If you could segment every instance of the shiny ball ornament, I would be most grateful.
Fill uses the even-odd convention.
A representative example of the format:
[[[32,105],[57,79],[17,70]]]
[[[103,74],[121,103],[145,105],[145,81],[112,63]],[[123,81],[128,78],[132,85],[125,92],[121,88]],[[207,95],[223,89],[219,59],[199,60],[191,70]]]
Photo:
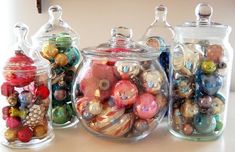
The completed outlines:
[[[117,61],[115,64],[115,66],[117,70],[117,71],[121,77],[123,79],[127,79],[137,76],[139,74],[141,67],[139,63],[134,61]]]
[[[55,44],[47,43],[45,43],[42,48],[42,56],[47,59],[50,60],[54,59],[56,55],[57,55],[59,51],[56,46]]]
[[[18,98],[17,94],[11,94],[7,99],[8,103],[12,106],[15,106],[17,104]]]
[[[6,121],[6,126],[12,129],[17,128],[21,125],[21,122],[19,118],[13,117],[8,117]]]
[[[173,121],[171,122],[173,122],[173,126],[175,130],[180,131],[182,127],[183,123],[183,119],[180,109],[176,108],[178,109],[174,109],[173,112],[173,116],[172,117]]]
[[[175,88],[176,88],[175,92],[178,93],[176,94],[183,98],[188,98],[192,96],[193,92],[192,82],[188,79],[190,78],[184,77],[180,77],[176,80],[175,84]]]
[[[82,114],[82,118],[86,120],[87,121],[92,120],[90,119],[94,118],[94,115],[87,111],[84,111]]]
[[[218,94],[213,98],[212,105],[212,114],[220,114],[224,111],[225,107],[225,102],[224,104],[225,100],[224,97]]]
[[[34,81],[36,74],[36,67],[32,64],[34,64],[34,61],[29,57],[22,53],[22,51],[16,51],[15,56],[10,58],[4,68],[4,74],[3,72],[4,77],[9,84],[15,87],[23,87],[30,84],[33,80]]]
[[[88,108],[88,112],[92,114],[93,115],[97,115],[101,113],[102,111],[102,103],[101,105],[100,101],[95,100],[91,100],[89,103]]]
[[[73,47],[72,48],[68,48],[66,52],[64,54],[67,56],[68,60],[68,65],[71,66],[75,66],[77,63],[78,65],[78,63],[80,59],[80,55],[77,49]]]
[[[149,119],[154,117],[157,113],[159,109],[156,99],[153,95],[148,93],[145,93],[139,96],[138,97],[136,103],[134,105],[134,111],[136,115],[142,119]]]
[[[193,129],[192,125],[188,124],[184,124],[182,130],[183,134],[187,136],[189,136],[193,134],[194,128]]]
[[[47,127],[43,125],[39,125],[33,128],[33,136],[37,137],[38,138],[45,136],[47,133]]]
[[[117,82],[114,88],[113,93],[113,97],[115,101],[115,104],[119,107],[130,105],[136,102],[136,101],[138,94],[138,90],[136,86],[134,84],[127,80],[119,80],[121,81]]]
[[[158,104],[159,109],[162,109],[167,106],[167,98],[164,94],[160,93],[155,96],[156,98],[156,100]]]
[[[42,100],[48,98],[48,97],[50,93],[49,88],[48,90],[47,86],[43,85],[41,85],[37,87],[34,92],[35,92],[35,94],[38,98],[39,96],[41,100],[42,98]]]
[[[147,120],[141,119],[137,119],[136,121],[135,119],[134,126],[135,130],[142,133],[143,132],[148,130],[149,129],[149,125]]]
[[[59,66],[63,66],[67,65],[69,61],[67,56],[64,54],[62,53],[60,53],[56,55],[55,60],[55,64]]]
[[[70,47],[72,43],[72,39],[69,35],[68,33],[60,33],[56,39],[56,46],[61,49],[65,49]]]
[[[220,121],[216,121],[216,126],[215,131],[219,131],[222,130],[223,126],[223,123]]]
[[[59,124],[63,124],[69,121],[68,113],[65,106],[58,106],[54,108],[52,112],[52,118],[53,122]]]
[[[154,49],[156,49],[156,51],[161,52],[165,50],[166,44],[163,38],[162,38],[158,36],[153,36],[148,38],[147,37],[146,44],[146,45]]]
[[[7,129],[4,134],[5,139],[10,142],[12,142],[16,140],[17,140],[17,129]]]
[[[54,91],[53,96],[57,101],[62,101],[66,99],[67,95],[67,91],[64,89],[58,89]]]
[[[181,107],[180,111],[181,109],[182,116],[184,116],[186,118],[191,118],[199,112],[199,108],[198,108],[197,104],[193,103],[193,101],[192,101],[188,99],[187,99]]]
[[[213,102],[211,97],[209,96],[206,96],[199,98],[198,104],[200,108],[207,108],[205,109],[211,108],[212,104],[212,102]]]
[[[212,61],[208,60],[204,61],[201,63],[201,70],[206,74],[210,74],[214,72],[215,72],[216,68],[216,64]]]
[[[161,73],[159,71],[155,70],[151,70],[143,72],[143,74],[141,76],[143,83],[143,85],[146,91],[150,93],[156,94],[159,90],[160,92],[161,87],[163,83],[163,77]]]
[[[32,139],[33,135],[33,133],[31,129],[27,126],[26,126],[22,127],[22,128],[18,130],[17,136],[20,141],[23,142],[28,142]]]
[[[14,93],[14,88],[10,83],[6,82],[4,82],[1,86],[1,93],[3,96],[7,96],[7,97]]]
[[[222,86],[223,84],[223,80],[221,76],[217,74],[210,75],[206,75],[202,74],[200,77],[201,81],[201,84],[200,85],[203,91],[204,92],[209,95],[215,95],[219,90]]]
[[[216,127],[216,120],[213,116],[209,115],[201,114],[200,113],[198,114],[194,117],[193,122],[195,128],[199,134],[208,134],[213,133]]]
[[[207,59],[214,61],[215,63],[219,63],[221,59],[222,59],[224,55],[224,51],[222,47],[219,45],[215,44],[213,45],[209,45],[206,49],[206,53]]]
[[[19,94],[19,98],[21,103],[21,107],[24,108],[27,106],[31,103],[33,103],[33,94],[29,91],[25,91],[27,90],[23,91]]]
[[[96,131],[105,135],[107,135],[113,137],[119,137],[124,135],[132,128],[133,122],[133,116],[131,113],[127,114],[124,114],[125,110],[124,108],[110,107],[106,106],[108,107],[105,107],[101,114],[100,114],[89,124],[89,128],[90,127]]]

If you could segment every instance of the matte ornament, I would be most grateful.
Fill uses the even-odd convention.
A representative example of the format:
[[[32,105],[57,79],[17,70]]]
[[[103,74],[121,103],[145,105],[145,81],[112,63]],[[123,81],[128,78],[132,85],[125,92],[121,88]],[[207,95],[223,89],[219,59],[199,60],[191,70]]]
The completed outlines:
[[[11,117],[18,117],[22,119],[25,119],[28,113],[28,111],[24,109],[25,110],[21,110],[17,108],[13,107],[12,106],[9,110],[9,113]]]
[[[217,74],[210,75],[206,75],[202,74],[201,77],[201,85],[203,92],[204,92],[209,95],[215,95],[219,90],[222,86],[223,84],[223,80],[221,76]]]
[[[120,107],[130,105],[136,102],[136,99],[138,95],[138,90],[136,86],[129,81],[127,80],[122,80],[118,82],[117,82],[114,88],[113,93],[113,97],[115,101],[116,105]]]
[[[48,90],[47,86],[43,85],[41,85],[35,89],[35,94],[37,97],[41,97],[39,98],[43,100],[47,98],[48,98],[48,97],[50,93],[49,88]]]
[[[139,73],[141,68],[139,63],[134,61],[117,61],[115,64],[115,66],[118,72],[122,79],[127,79],[137,76]]]
[[[55,57],[58,53],[59,52],[55,44],[45,43],[42,48],[42,56],[47,59],[50,60],[54,59]]]
[[[157,113],[159,109],[156,99],[153,95],[148,93],[145,93],[139,96],[138,97],[136,103],[134,105],[134,111],[137,116],[143,119],[149,119],[154,117]]]
[[[161,87],[163,83],[163,77],[159,71],[155,70],[149,70],[151,71],[147,71],[143,72],[143,74],[141,76],[143,83],[143,85],[146,91],[150,93],[156,94],[159,90],[160,92]]]
[[[194,126],[199,134],[208,134],[213,133],[216,127],[216,120],[213,116],[209,115],[201,114],[199,112],[199,114],[195,116],[193,122]]]
[[[186,125],[183,125],[183,130],[182,131],[184,135],[189,136],[193,134],[193,130],[194,130],[192,126],[193,125],[188,124],[184,124]]]
[[[216,64],[212,61],[208,60],[207,61],[203,61],[201,64],[201,68],[204,73],[206,74],[210,74],[214,72],[215,72],[216,68]]]
[[[9,141],[9,142],[13,142],[13,141],[17,140],[17,129],[7,129],[4,134],[5,139]]]
[[[33,133],[31,129],[27,126],[22,127],[18,132],[17,135],[18,139],[22,142],[28,142],[32,139],[33,135]]]
[[[20,119],[19,119],[15,117],[8,117],[6,121],[6,126],[12,129],[17,128],[21,125]]]
[[[39,126],[34,127],[33,131],[33,135],[36,137],[40,138],[44,137],[47,133],[47,129],[46,126],[42,125],[37,125]]]
[[[219,63],[222,58],[224,55],[224,51],[222,47],[219,45],[215,44],[213,45],[209,45],[206,49],[207,54],[205,55],[207,55],[207,59],[214,61],[215,63]]]
[[[6,82],[4,82],[1,86],[1,93],[3,96],[7,96],[7,97],[14,93],[14,88],[10,83]]]
[[[70,47],[72,43],[72,39],[68,33],[60,33],[58,37],[56,39],[56,45],[58,48],[65,49]]]

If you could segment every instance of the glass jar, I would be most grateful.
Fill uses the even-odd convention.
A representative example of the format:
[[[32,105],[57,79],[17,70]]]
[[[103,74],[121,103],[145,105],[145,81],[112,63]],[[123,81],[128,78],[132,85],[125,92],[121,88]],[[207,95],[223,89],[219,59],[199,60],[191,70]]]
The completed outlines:
[[[218,138],[222,133],[225,127],[230,85],[232,66],[233,54],[233,50],[228,40],[231,29],[229,26],[213,22],[211,22],[212,9],[210,5],[202,3],[197,5],[195,12],[197,18],[196,22],[188,22],[182,25],[175,27],[176,36],[175,40],[175,44],[173,49],[171,63],[172,61],[170,88],[171,86],[171,99],[169,109],[169,124],[170,132],[174,135],[181,138],[191,140],[212,140]]]
[[[53,128],[66,128],[75,125],[77,122],[76,114],[71,101],[72,84],[76,68],[79,62],[80,58],[80,54],[77,48],[76,44],[78,40],[78,36],[70,26],[65,22],[61,18],[62,14],[62,10],[60,6],[56,5],[50,7],[48,11],[49,13],[49,21],[39,29],[37,33],[32,37],[33,42],[34,50],[37,51],[46,59],[51,62],[52,82],[52,112]]]
[[[28,31],[28,27],[21,23],[15,24],[15,32],[19,41],[15,44],[13,53],[7,62],[3,69],[3,73],[4,81],[1,85],[1,95],[5,97],[5,101],[2,101],[3,105],[2,111],[2,115],[4,127],[1,127],[1,143],[9,147],[16,148],[26,148],[30,147],[37,146],[42,143],[46,143],[52,140],[54,136],[50,116],[51,100],[50,91],[51,93],[50,80],[50,72],[49,63],[45,60],[41,59],[37,54],[33,54],[33,56],[30,56],[29,46],[26,40],[26,35]]]
[[[161,65],[165,71],[168,77],[169,70],[170,50],[170,46],[173,42],[174,32],[173,27],[168,23],[167,18],[167,7],[163,6],[165,5],[160,5],[155,8],[155,19],[152,24],[148,27],[146,31],[140,40],[139,43],[146,46],[151,48],[155,51],[156,51],[160,54],[158,58],[158,60]]]
[[[125,27],[112,28],[111,35],[112,37],[110,41],[93,48],[89,48],[82,50],[83,60],[82,64],[79,65],[77,78],[74,83],[73,98],[77,110],[77,114],[83,126],[90,132],[95,135],[105,137],[110,139],[125,140],[136,140],[141,139],[149,135],[154,128],[159,124],[167,109],[168,83],[166,76],[160,65],[157,61],[158,53],[148,49],[132,41],[132,30]]]

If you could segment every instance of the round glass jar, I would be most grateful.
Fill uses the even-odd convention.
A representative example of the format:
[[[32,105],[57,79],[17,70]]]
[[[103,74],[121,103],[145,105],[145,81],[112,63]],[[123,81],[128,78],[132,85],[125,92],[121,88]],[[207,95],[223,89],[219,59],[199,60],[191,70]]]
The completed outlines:
[[[105,137],[109,139],[124,140],[138,140],[143,138],[150,134],[153,129],[158,125],[166,112],[167,108],[168,86],[168,82],[165,74],[160,64],[156,60],[159,54],[140,45],[135,43],[131,40],[132,34],[132,30],[125,27],[112,28],[111,35],[112,37],[110,41],[93,48],[89,48],[82,50],[83,60],[78,69],[77,77],[74,83],[73,94],[73,98],[77,112],[78,117],[83,126],[90,132],[95,135]]]
[[[18,40],[17,44],[14,47],[14,52],[8,60],[3,69],[4,82],[1,83],[1,95],[5,97],[2,102],[2,117],[4,126],[1,127],[1,142],[2,144],[12,148],[27,148],[37,146],[40,144],[49,142],[53,139],[54,135],[52,128],[50,113],[51,103],[50,69],[48,61],[44,60],[36,54],[31,54],[30,56],[29,46],[26,40],[26,35],[28,31],[28,27],[21,23],[15,24],[15,30]]]
[[[171,59],[171,74],[170,91],[171,97],[169,109],[169,128],[171,133],[176,136],[184,139],[200,141],[201,140],[212,140],[218,138],[222,133],[225,127],[230,85],[232,66],[233,54],[233,50],[228,40],[231,29],[229,26],[213,22],[211,22],[212,8],[207,4],[202,3],[197,5],[195,12],[197,18],[196,22],[189,22],[175,27],[176,36]]]
[[[46,59],[51,62],[52,81],[51,86],[52,84],[52,112],[53,128],[66,128],[75,125],[77,122],[76,114],[72,104],[71,99],[72,86],[73,80],[77,66],[80,60],[80,54],[77,48],[76,44],[78,40],[78,35],[72,30],[68,24],[61,19],[62,14],[62,10],[60,6],[55,5],[50,7],[48,11],[49,13],[49,21],[39,29],[37,33],[32,37],[34,50],[37,51]]]

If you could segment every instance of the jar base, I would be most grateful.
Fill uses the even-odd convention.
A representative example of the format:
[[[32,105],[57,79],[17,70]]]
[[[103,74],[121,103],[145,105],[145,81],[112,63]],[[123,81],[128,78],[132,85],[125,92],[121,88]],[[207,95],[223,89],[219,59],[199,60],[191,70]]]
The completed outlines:
[[[182,139],[192,141],[211,141],[216,140],[221,136],[223,132],[222,131],[219,133],[215,135],[215,134],[204,136],[205,137],[199,136],[186,136],[181,134],[177,132],[171,128],[169,126],[169,132],[176,137]]]
[[[47,136],[45,138],[41,139],[36,139],[36,138],[31,140],[30,142],[25,143],[18,141],[13,142],[9,142],[6,140],[3,141],[2,144],[3,145],[10,148],[19,149],[32,148],[41,147],[43,145],[47,144],[53,140],[55,136],[53,130],[51,130]]]

